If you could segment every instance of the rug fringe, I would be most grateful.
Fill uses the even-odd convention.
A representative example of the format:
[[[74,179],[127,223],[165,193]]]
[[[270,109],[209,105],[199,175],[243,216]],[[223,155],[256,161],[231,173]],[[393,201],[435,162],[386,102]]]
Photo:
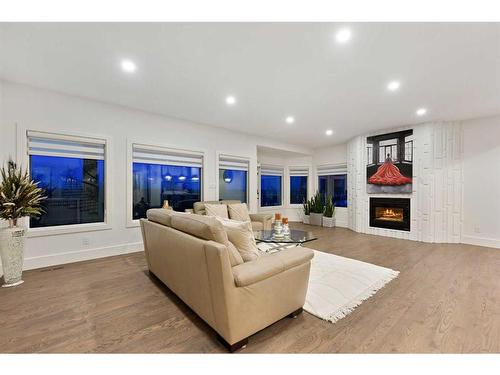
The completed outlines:
[[[321,318],[332,323],[334,323],[350,314],[354,309],[360,305],[366,300],[375,294],[381,289],[388,283],[399,276],[399,271],[390,270],[392,271],[384,278],[378,281],[350,302],[345,305],[341,308],[333,312],[325,318]]]

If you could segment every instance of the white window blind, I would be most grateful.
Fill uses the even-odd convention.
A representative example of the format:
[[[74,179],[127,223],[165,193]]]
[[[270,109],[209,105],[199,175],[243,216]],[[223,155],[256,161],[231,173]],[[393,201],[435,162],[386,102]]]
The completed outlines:
[[[296,166],[292,167],[289,167],[289,172],[290,176],[308,176],[309,174],[309,167],[305,166]]]
[[[261,165],[260,172],[261,175],[266,175],[283,176],[283,171],[284,171],[283,167],[279,166],[265,165]]]
[[[133,163],[142,163],[164,165],[194,167],[203,168],[203,154],[204,153],[184,150],[178,150],[154,146],[133,143],[132,149],[133,147]]]
[[[105,151],[106,141],[102,139],[83,137],[77,137],[58,134],[30,131],[27,132],[28,147],[28,155],[50,156],[102,160],[105,158]]]
[[[345,164],[331,164],[329,165],[325,165],[317,166],[317,174],[318,176],[331,175],[346,174],[347,172],[347,165]]]
[[[227,155],[220,155],[219,158],[219,168],[222,169],[239,170],[248,172],[249,168],[249,160],[247,159],[229,156]]]

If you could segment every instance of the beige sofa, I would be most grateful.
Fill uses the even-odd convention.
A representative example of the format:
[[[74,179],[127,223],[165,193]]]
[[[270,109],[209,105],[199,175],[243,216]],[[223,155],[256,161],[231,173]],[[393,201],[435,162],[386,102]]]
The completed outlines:
[[[263,255],[255,260],[231,266],[228,247],[222,243],[221,235],[226,235],[221,223],[213,217],[203,216],[157,209],[148,210],[148,219],[141,219],[141,224],[145,253],[149,270],[180,298],[217,332],[220,340],[232,352],[247,344],[249,336],[287,316],[295,316],[302,311],[307,289],[310,267],[313,251],[307,248],[297,247],[286,249],[276,253]]]
[[[271,230],[273,215],[271,214],[249,214],[250,216],[251,223],[253,231],[260,230]],[[225,204],[227,205],[237,203],[242,203],[238,200],[223,200],[221,201],[213,201],[195,202],[193,208],[193,213],[200,215],[206,215],[205,208],[205,204]]]

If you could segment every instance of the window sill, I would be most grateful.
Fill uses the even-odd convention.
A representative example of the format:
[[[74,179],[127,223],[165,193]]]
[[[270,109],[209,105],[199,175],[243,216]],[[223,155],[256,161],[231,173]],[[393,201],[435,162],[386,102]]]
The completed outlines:
[[[91,223],[89,224],[84,224],[66,225],[49,227],[39,228],[29,228],[27,232],[27,238],[68,234],[87,232],[106,230],[112,229],[111,225],[106,223]]]
[[[264,211],[267,210],[273,210],[286,208],[282,205],[278,205],[280,206],[260,206],[259,209]]]
[[[140,221],[139,219],[137,220],[129,220],[127,223],[126,227],[128,228],[132,228],[139,227],[140,225]]]

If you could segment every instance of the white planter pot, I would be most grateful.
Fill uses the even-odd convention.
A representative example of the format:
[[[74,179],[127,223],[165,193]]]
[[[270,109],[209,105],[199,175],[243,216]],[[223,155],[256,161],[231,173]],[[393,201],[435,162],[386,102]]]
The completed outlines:
[[[4,283],[2,287],[9,287],[19,285],[23,283],[22,276],[22,271],[24,256],[24,251],[26,231],[25,228],[19,227],[0,229],[0,254],[2,263]]]
[[[313,225],[321,226],[322,224],[322,220],[323,214],[317,213],[310,213],[310,224]]]
[[[330,227],[330,228],[335,226],[335,218],[333,217],[323,217],[322,222],[323,223],[323,227]]]
[[[304,215],[303,218],[303,223],[305,224],[309,224],[310,222],[310,215]]]

